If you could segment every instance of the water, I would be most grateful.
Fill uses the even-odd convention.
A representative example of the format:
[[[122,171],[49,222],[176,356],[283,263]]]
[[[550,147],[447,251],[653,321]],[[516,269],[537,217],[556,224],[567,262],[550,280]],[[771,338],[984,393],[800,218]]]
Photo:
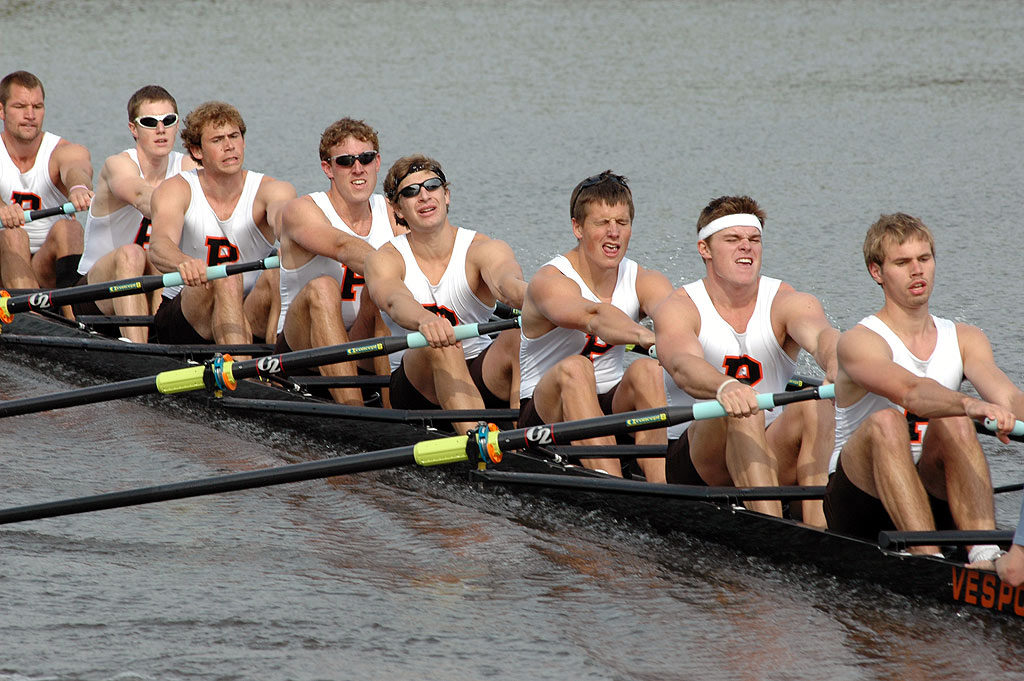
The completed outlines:
[[[123,109],[132,90],[151,81],[167,86],[184,112],[210,98],[238,105],[248,124],[246,166],[292,182],[301,194],[326,187],[315,156],[320,131],[343,114],[365,119],[380,131],[384,168],[401,155],[423,151],[440,159],[453,186],[452,221],[510,241],[527,273],[573,244],[567,215],[569,191],[581,178],[609,167],[630,177],[638,207],[631,256],[681,284],[701,275],[694,239],[696,215],[711,197],[748,192],[766,208],[765,271],[819,295],[835,324],[846,329],[881,303],[859,255],[864,231],[879,213],[902,210],[919,216],[937,232],[939,260],[934,312],[983,327],[1010,378],[1024,384],[1014,306],[1023,294],[1014,234],[1019,210],[1024,16],[1014,2],[576,2],[273,2],[187,1],[163,5],[113,0],[66,3],[43,1],[0,5],[0,63],[36,72],[47,86],[47,128],[90,147],[94,164],[131,144]],[[599,516],[583,520],[555,506],[474,493],[431,475],[388,472],[13,526],[0,534],[0,679],[231,679],[422,678],[753,679],[1024,678],[1020,624],[924,604],[755,561],[679,537],[648,536]],[[253,442],[242,435],[131,403],[6,420],[0,469],[4,506],[265,466],[325,453]],[[38,394],[60,388],[34,371],[0,364],[0,394]],[[1021,479],[1018,447],[989,447],[996,484]],[[1021,500],[1018,493],[999,500],[1000,521],[1012,525]]]

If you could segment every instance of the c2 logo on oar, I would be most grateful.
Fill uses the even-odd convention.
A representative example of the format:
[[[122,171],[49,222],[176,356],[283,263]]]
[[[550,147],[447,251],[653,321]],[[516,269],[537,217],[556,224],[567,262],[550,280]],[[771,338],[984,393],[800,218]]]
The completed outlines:
[[[39,309],[51,308],[51,297],[49,292],[44,293],[38,293],[34,294],[29,297],[29,303],[32,308]]]
[[[267,373],[278,373],[281,369],[281,364],[279,356],[264,356],[258,360],[257,365],[260,372]]]
[[[553,443],[550,426],[535,426],[528,429],[526,433],[526,438],[528,442],[540,445],[549,445]]]

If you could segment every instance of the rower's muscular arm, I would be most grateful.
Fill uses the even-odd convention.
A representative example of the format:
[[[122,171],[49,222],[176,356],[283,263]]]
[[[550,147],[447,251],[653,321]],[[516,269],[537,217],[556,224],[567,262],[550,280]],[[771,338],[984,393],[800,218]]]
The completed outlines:
[[[189,257],[180,250],[179,246],[184,226],[184,219],[191,197],[191,190],[186,181],[179,176],[165,181],[153,191],[151,196],[152,228],[148,257],[154,268],[163,273],[179,271],[186,285],[194,286],[206,282],[205,262],[199,259]]]
[[[365,241],[333,227],[323,213],[308,195],[288,201],[283,211],[281,225],[282,261],[285,267],[293,269],[302,265],[315,255],[321,255],[341,262],[360,275],[364,274],[366,258],[374,249]]]
[[[255,222],[269,242],[273,243],[281,233],[282,214],[287,203],[296,198],[296,191],[290,183],[265,176],[262,180],[253,207],[253,217]]]
[[[620,309],[609,303],[591,301],[583,298],[578,285],[552,266],[545,266],[533,277],[528,287],[528,308],[532,308],[552,325],[576,330],[599,337],[606,343],[614,345],[634,344],[649,348],[654,342],[654,332],[634,321]],[[528,336],[535,337],[549,330],[545,329],[524,327],[524,331]],[[527,319],[524,323],[531,326],[531,321]]]
[[[75,205],[76,210],[83,211],[88,209],[94,194],[92,190],[92,182],[93,172],[89,151],[84,146],[67,142],[62,140],[54,150],[50,160],[51,178],[58,180],[57,186],[63,188],[70,202]]]
[[[366,290],[380,311],[389,315],[396,323],[404,328],[421,332],[431,347],[445,347],[456,343],[453,327],[448,320],[425,309],[414,297],[403,281],[405,270],[404,261],[396,249],[390,244],[385,244],[379,250],[372,252],[366,261],[364,277],[366,281]]]
[[[523,278],[522,270],[511,249],[506,242],[477,234],[471,247],[469,257],[474,266],[480,273],[481,277],[493,296],[498,300],[514,308],[522,309],[528,283]]]
[[[680,288],[672,292],[654,311],[653,318],[658,341],[657,352],[659,361],[678,386],[693,397],[699,399],[714,399],[720,386],[729,378],[718,368],[705,361],[703,348],[699,340],[700,318],[696,307],[684,289]],[[745,386],[752,393],[752,389]]]
[[[851,382],[862,390],[881,395],[912,413],[926,419],[953,416],[967,416],[975,420],[992,419],[998,422],[1000,440],[1008,441],[1005,436],[1013,427],[1015,419],[1013,413],[1004,407],[977,399],[944,387],[933,379],[916,376],[893,361],[889,347],[882,338],[865,327],[858,326],[841,335],[837,348],[837,352],[842,378]]]
[[[996,364],[991,345],[986,335],[979,328],[966,324],[957,324],[957,334],[964,365],[964,373],[985,400],[1009,409],[1019,418],[1024,417],[1024,392],[1012,382]]]
[[[98,186],[99,191],[95,203],[105,216],[126,204],[131,205],[146,217],[152,218],[151,198],[154,188],[139,173],[139,169],[126,154],[120,153],[107,158],[101,171]],[[103,190],[104,186],[108,188],[109,192]]]
[[[673,293],[673,288],[667,277],[659,271],[640,267],[637,274],[636,289],[641,308],[645,316],[652,317],[655,309]]]
[[[836,354],[839,332],[829,323],[819,300],[813,295],[796,291],[784,283],[785,290],[781,289],[773,306],[773,313],[778,315],[784,327],[786,334],[813,357],[818,365],[825,372],[826,382],[835,382],[838,365]]]

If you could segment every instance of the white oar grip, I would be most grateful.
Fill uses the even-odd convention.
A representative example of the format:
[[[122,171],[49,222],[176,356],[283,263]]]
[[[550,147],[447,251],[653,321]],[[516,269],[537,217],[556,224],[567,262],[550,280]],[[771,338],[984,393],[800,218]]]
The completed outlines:
[[[1016,436],[1024,436],[1024,422],[1018,419],[1015,423],[1014,428],[1010,431],[1009,435]],[[996,421],[991,419],[985,419],[984,424],[987,429],[993,432],[998,432],[998,425]]]

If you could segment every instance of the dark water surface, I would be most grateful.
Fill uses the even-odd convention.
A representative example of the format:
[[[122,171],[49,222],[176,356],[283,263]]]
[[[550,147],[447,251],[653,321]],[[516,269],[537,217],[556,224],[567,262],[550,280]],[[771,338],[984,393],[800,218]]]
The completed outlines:
[[[1024,77],[1024,14],[1016,2],[521,2],[179,2],[162,5],[111,1],[0,3],[0,64],[36,72],[47,87],[47,128],[90,147],[95,164],[132,143],[124,124],[127,97],[143,83],[160,82],[176,95],[183,112],[212,97],[237,104],[248,124],[247,166],[293,182],[301,194],[326,187],[315,156],[320,131],[342,114],[364,118],[379,130],[385,168],[400,155],[423,151],[441,160],[453,185],[453,222],[509,240],[528,274],[572,242],[567,215],[569,191],[579,179],[609,167],[630,177],[638,206],[631,256],[683,283],[701,275],[693,238],[696,215],[710,197],[749,192],[767,211],[765,271],[819,295],[833,321],[844,330],[881,303],[859,257],[862,234],[879,213],[901,210],[921,216],[938,235],[939,268],[934,312],[983,327],[1010,378],[1024,383],[1016,305],[1023,295],[1018,248]],[[131,679],[1023,679],[1024,637],[1019,623],[942,605],[913,601],[674,536],[655,536],[609,519],[519,497],[478,493],[439,473],[395,471],[16,525],[0,530],[0,680]],[[242,428],[134,402],[7,419],[0,449],[0,498],[8,506],[267,466],[351,451],[248,437]],[[32,368],[1,362],[0,398],[40,394],[65,386]],[[988,447],[997,485],[1023,478],[1019,447]],[[1015,523],[1020,494],[998,500],[1001,523]]]

